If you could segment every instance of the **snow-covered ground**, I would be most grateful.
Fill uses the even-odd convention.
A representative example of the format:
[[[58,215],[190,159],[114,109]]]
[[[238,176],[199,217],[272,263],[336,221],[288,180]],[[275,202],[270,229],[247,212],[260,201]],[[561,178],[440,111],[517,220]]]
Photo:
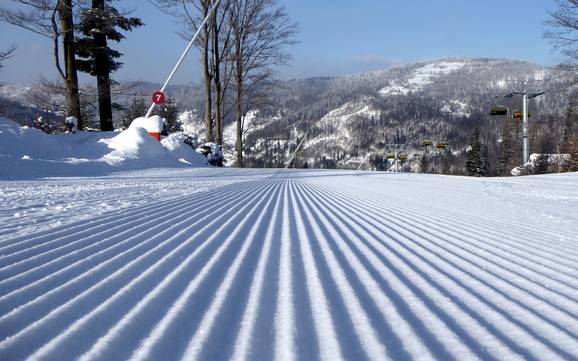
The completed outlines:
[[[359,172],[210,169],[141,170],[94,178],[68,178],[0,183],[0,360],[530,360],[577,360],[578,350],[578,174],[492,179]]]

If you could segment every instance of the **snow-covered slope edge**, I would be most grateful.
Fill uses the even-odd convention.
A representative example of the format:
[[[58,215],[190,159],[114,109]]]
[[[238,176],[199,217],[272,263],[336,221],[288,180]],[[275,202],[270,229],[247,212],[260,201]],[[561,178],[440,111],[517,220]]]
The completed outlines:
[[[48,135],[37,129],[20,126],[11,120],[0,118],[0,179],[21,179],[60,176],[96,176],[119,171],[152,168],[198,166],[207,166],[206,160],[203,156],[181,146],[176,139],[164,139],[165,146],[148,135],[144,129],[135,127],[119,133],[84,133],[53,135]]]

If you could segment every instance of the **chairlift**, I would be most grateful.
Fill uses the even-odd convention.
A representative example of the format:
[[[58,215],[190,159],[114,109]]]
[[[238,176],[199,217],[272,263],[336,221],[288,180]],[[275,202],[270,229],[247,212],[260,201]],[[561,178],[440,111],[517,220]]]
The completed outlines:
[[[394,153],[388,153],[386,156],[387,159],[395,159],[396,157]]]
[[[516,111],[512,114],[514,119],[523,119],[524,115],[525,114],[521,111]],[[531,116],[531,113],[528,113],[528,118],[532,117]]]
[[[507,115],[508,113],[508,108],[504,106],[497,106],[492,108],[491,107],[490,115],[494,116],[501,115]]]
[[[436,148],[441,150],[442,149],[446,149],[450,146],[449,145],[448,143],[437,143]]]
[[[398,154],[398,159],[403,162],[408,160],[408,155],[404,153],[400,153],[402,154]]]
[[[429,140],[425,140],[421,142],[421,146],[424,147],[429,147],[433,145],[433,142]]]

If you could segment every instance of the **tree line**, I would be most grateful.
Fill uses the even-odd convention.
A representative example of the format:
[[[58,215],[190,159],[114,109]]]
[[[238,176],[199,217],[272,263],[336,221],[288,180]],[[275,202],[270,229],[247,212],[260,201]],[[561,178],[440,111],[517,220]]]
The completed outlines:
[[[236,147],[237,165],[242,167],[244,150],[243,137],[245,127],[244,118],[250,110],[268,105],[270,101],[270,88],[276,86],[275,71],[278,66],[286,64],[290,57],[285,48],[295,43],[296,25],[289,17],[284,7],[280,6],[276,0],[221,0],[213,17],[202,27],[196,46],[200,49],[203,73],[205,140],[223,145],[223,133],[226,121],[236,122]],[[158,7],[179,20],[183,26],[182,37],[189,39],[192,33],[198,31],[201,24],[217,0],[156,0]]]
[[[174,17],[182,24],[181,36],[189,41],[193,32],[200,30],[200,36],[195,44],[201,54],[201,65],[203,77],[205,140],[223,144],[223,133],[225,122],[236,122],[236,149],[238,166],[243,166],[243,141],[244,119],[248,111],[271,103],[270,88],[277,85],[275,77],[277,67],[286,63],[289,59],[286,47],[295,43],[296,25],[289,17],[285,9],[275,0],[221,0],[215,13],[201,30],[199,26],[218,0],[150,0],[161,11]],[[0,20],[35,33],[51,41],[53,62],[60,79],[59,85],[44,81],[44,86],[58,92],[61,83],[66,100],[65,110],[67,116],[77,118],[80,130],[86,125],[82,102],[83,95],[79,87],[78,72],[83,72],[95,77],[99,125],[101,131],[109,131],[114,129],[111,87],[116,84],[110,75],[122,67],[122,63],[118,61],[122,54],[108,45],[112,42],[121,42],[126,33],[144,25],[141,19],[119,11],[110,0],[9,0],[0,6]],[[39,99],[46,94],[39,94]]]
[[[123,55],[110,47],[109,42],[119,42],[125,37],[120,31],[129,31],[144,25],[141,19],[120,13],[110,0],[10,0],[0,6],[0,20],[38,34],[51,42],[53,63],[64,89],[66,101],[65,109],[67,116],[77,118],[79,130],[84,128],[85,122],[81,107],[81,96],[78,78],[78,72],[86,72],[97,79],[98,108],[101,131],[113,130],[111,91],[111,74],[123,65],[116,60]],[[59,85],[54,85],[52,90],[58,91]]]

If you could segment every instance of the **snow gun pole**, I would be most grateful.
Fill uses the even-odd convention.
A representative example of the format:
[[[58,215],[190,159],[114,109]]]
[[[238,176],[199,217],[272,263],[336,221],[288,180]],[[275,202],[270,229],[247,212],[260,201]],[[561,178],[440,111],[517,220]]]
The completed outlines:
[[[528,95],[524,91],[523,98],[523,164],[526,164],[529,160],[529,145],[528,122]]]
[[[287,162],[284,168],[284,169],[288,169],[295,157],[297,152],[298,152],[305,140],[306,139],[309,132],[309,130],[308,130],[305,135],[301,142],[300,142],[298,146],[290,158]]]
[[[198,28],[196,32],[183,53],[177,63],[174,67],[160,91],[164,93],[165,90],[184,60],[186,56],[194,44],[196,39],[207,22],[213,14],[217,8],[221,0],[217,0],[203,21]],[[145,119],[149,117],[154,109],[156,104],[153,102],[145,116]]]

